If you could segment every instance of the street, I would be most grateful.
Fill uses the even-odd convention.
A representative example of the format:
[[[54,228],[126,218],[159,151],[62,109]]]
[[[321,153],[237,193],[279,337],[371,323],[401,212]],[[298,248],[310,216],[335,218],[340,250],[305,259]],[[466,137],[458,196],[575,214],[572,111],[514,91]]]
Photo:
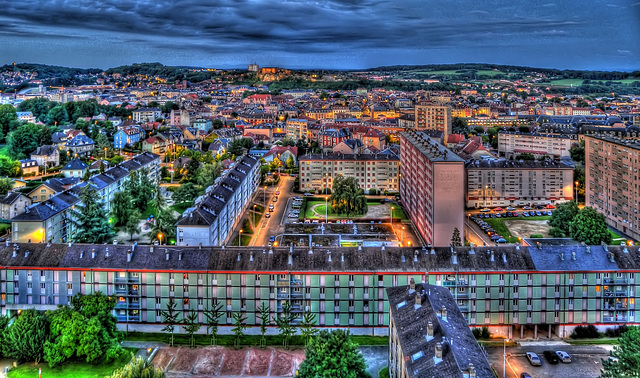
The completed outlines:
[[[260,224],[256,225],[257,233],[255,234],[251,244],[257,246],[268,245],[270,236],[275,236],[282,233],[285,225],[287,214],[286,212],[288,203],[293,196],[292,191],[295,178],[288,176],[280,176],[280,181],[277,187],[268,187],[265,197],[264,186],[260,188],[255,200],[256,203],[262,203],[266,197],[265,214],[268,213],[268,208],[269,204],[274,204],[274,210],[271,214],[270,218],[263,217]],[[277,202],[272,202],[277,189],[280,193]]]

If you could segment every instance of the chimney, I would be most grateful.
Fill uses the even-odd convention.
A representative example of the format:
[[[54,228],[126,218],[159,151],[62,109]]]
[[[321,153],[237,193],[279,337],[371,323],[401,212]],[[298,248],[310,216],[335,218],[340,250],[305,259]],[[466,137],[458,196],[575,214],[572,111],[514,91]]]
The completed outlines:
[[[181,259],[182,261],[183,253],[181,250],[179,253],[179,260],[178,258],[179,262]]]
[[[14,248],[12,256],[13,258],[17,257],[17,250],[15,249]]]
[[[313,251],[311,247],[310,248],[308,251],[308,254],[311,255],[313,255]]]
[[[237,261],[241,261],[241,255],[239,252],[237,256]]]
[[[574,252],[572,252],[571,256],[572,260],[574,260],[575,262],[576,258],[576,253]]]
[[[410,280],[410,285],[409,283],[410,289],[411,291],[415,291],[415,281],[413,277],[411,277]]]
[[[5,246],[8,247],[10,246],[10,241],[8,238],[5,243]]]
[[[170,257],[170,255],[168,249],[165,249],[165,260],[168,261],[169,261]]]
[[[96,249],[92,249],[91,253],[91,257],[92,259],[95,258],[96,253],[95,250]]]
[[[110,257],[109,250],[108,246],[105,250],[105,259],[109,257]]]
[[[134,253],[130,250],[131,251],[127,251],[127,262],[131,262],[132,257],[132,253]]]
[[[272,255],[273,253],[273,249],[274,248],[270,247],[268,254]]]
[[[586,248],[586,253],[591,253],[591,247],[587,245]]]
[[[446,306],[442,306],[441,313],[441,318],[446,321],[447,319],[447,311],[445,307]]]
[[[252,251],[250,254],[250,262],[253,262],[254,260],[254,255]]]
[[[154,249],[153,245],[151,245],[150,248],[149,252],[152,253],[153,253]]]
[[[328,251],[328,256],[329,254],[328,258],[328,262],[330,263],[332,262],[331,253],[332,252]]]
[[[432,322],[428,322],[427,329],[427,341],[429,341],[433,340],[434,336],[434,326]]]
[[[290,251],[288,254],[288,265],[292,265],[293,263],[293,259],[292,254]]]
[[[418,292],[415,297],[415,304],[416,308],[421,306],[422,300],[422,293]]]
[[[442,344],[440,343],[436,343],[435,350],[435,357],[436,363],[441,362],[442,360],[443,353],[442,348]]]
[[[413,261],[417,263],[418,261],[418,256],[419,252],[420,251],[416,250],[414,252],[414,257]]]
[[[430,253],[431,255],[435,255],[436,253],[435,254],[435,249],[432,247],[430,251]]]
[[[502,253],[502,259],[505,264],[507,264],[507,258],[505,253]]]
[[[202,243],[199,243],[198,249],[201,250],[202,248]]]
[[[83,258],[84,254],[84,251],[81,251],[80,254],[80,258]]]
[[[457,257],[457,253],[454,249],[453,251],[453,247],[451,247],[452,252],[452,256],[451,258],[453,266],[458,264]]]
[[[563,261],[564,261],[564,254],[562,251],[560,254],[560,260]]]
[[[490,250],[490,261],[493,262],[495,261],[494,253],[493,249],[491,252]]]
[[[476,378],[476,373],[474,365],[471,362],[469,365],[469,378]]]

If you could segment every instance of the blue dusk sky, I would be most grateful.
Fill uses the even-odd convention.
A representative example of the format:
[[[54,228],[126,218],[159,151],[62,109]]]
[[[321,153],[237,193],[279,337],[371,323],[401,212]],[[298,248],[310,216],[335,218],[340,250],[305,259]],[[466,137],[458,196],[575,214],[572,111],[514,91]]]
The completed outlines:
[[[0,64],[19,62],[39,63],[68,66],[106,68],[138,62],[158,62],[169,65],[182,65],[221,68],[241,68],[254,61],[262,66],[297,68],[357,69],[388,65],[475,62],[557,68],[608,70],[640,70],[640,0],[505,0],[445,0],[316,0],[0,0]]]

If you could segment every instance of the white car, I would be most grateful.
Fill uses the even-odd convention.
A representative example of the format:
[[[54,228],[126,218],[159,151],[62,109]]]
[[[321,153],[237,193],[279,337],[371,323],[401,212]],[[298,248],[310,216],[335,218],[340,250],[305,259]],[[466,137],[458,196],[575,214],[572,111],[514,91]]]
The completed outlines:
[[[571,363],[571,358],[569,354],[567,352],[563,351],[556,351],[556,355],[557,355],[561,362],[566,363]]]
[[[484,208],[479,211],[481,212],[489,212],[492,210],[488,208]]]

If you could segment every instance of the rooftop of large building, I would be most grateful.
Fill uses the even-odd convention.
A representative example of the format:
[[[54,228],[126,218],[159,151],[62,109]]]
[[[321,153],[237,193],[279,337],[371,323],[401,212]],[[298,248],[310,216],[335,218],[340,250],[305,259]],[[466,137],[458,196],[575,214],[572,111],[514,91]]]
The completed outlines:
[[[401,137],[408,141],[410,143],[432,162],[463,162],[465,161],[441,144],[436,141],[424,132],[410,130],[400,133]]]
[[[498,132],[500,133],[498,134],[504,134],[524,136],[537,137],[555,138],[568,139],[577,139],[577,135],[573,134],[562,134],[532,133],[525,133],[517,131],[510,131],[502,130]]]
[[[391,154],[352,154],[333,153],[329,154],[313,154],[301,156],[298,161],[313,161],[317,160],[326,161],[332,160],[333,161],[374,161],[372,160],[381,161],[397,161],[400,159],[396,156]]]
[[[585,135],[585,138],[590,138],[597,139],[611,143],[619,145],[619,146],[631,148],[636,150],[640,150],[640,139],[636,138],[622,138],[610,136],[598,135]]]
[[[543,161],[531,160],[509,160],[505,159],[495,160],[476,160],[467,161],[466,167],[469,169],[542,169],[546,170],[551,169],[565,169],[572,170],[572,167],[564,162],[557,160],[547,160]]]
[[[387,288],[390,312],[405,360],[404,364],[409,377],[459,377],[468,376],[469,370],[473,369],[478,377],[494,377],[493,372],[484,352],[477,342],[452,296],[447,288],[420,283],[412,285]]]

